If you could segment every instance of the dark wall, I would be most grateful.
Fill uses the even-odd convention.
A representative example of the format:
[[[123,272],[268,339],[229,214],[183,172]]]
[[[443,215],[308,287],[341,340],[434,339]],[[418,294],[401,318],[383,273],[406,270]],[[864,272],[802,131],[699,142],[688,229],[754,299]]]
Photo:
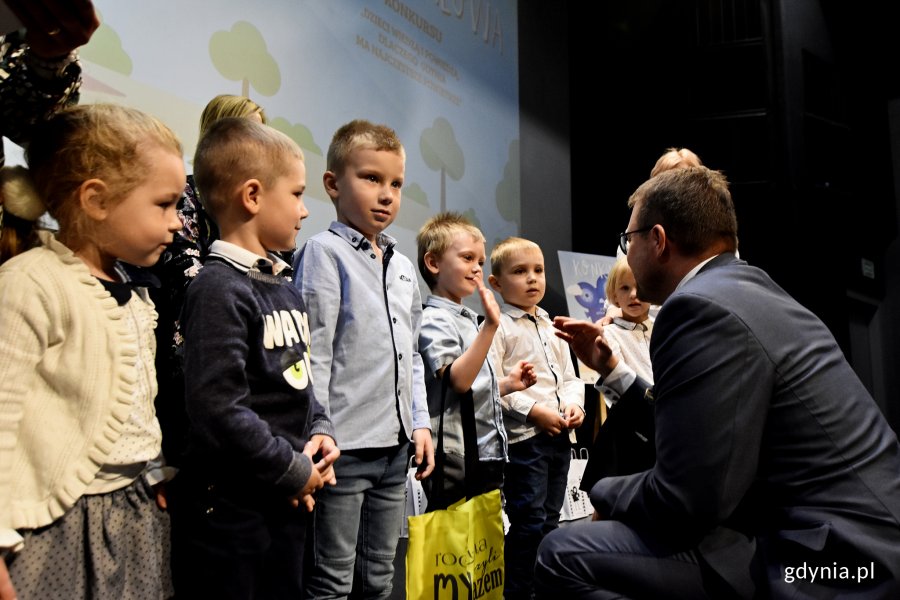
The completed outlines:
[[[564,0],[550,4],[525,2],[519,4],[520,122],[521,198],[521,235],[540,244],[545,257],[547,290],[542,306],[553,315],[567,313],[557,250],[572,250],[572,209],[570,128],[570,96],[568,28],[568,2]]]
[[[572,250],[613,255],[617,236],[628,221],[627,196],[648,177],[653,163],[668,146],[687,146],[699,154],[707,165],[724,171],[730,180],[739,220],[741,257],[769,272],[786,290],[823,319],[897,428],[900,412],[893,372],[900,356],[891,332],[900,331],[900,313],[884,309],[897,303],[888,297],[898,286],[900,274],[890,270],[898,226],[888,105],[900,95],[900,37],[892,30],[898,22],[896,2],[861,5],[834,0],[630,0],[626,2],[560,3],[520,3],[523,148],[527,145],[525,121],[536,119],[571,141],[571,214]],[[523,214],[553,215],[568,178],[551,195],[528,196],[541,178],[556,177],[562,169],[532,171],[523,163]],[[548,232],[544,222],[522,225],[538,241]],[[569,79],[568,95],[557,86]]]

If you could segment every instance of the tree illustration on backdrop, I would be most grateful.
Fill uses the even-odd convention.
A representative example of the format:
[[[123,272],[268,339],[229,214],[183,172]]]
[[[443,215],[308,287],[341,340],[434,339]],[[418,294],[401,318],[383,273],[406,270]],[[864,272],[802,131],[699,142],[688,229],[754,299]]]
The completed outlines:
[[[218,31],[210,37],[209,48],[210,56],[215,67],[226,79],[241,82],[241,95],[249,96],[251,86],[261,95],[272,96],[280,90],[281,78],[278,64],[268,51],[266,43],[262,35],[256,27],[245,21],[237,21],[229,31]]]
[[[430,128],[425,129],[420,136],[420,149],[423,159],[427,166],[433,170],[440,171],[440,212],[446,211],[446,179],[448,175],[454,180],[458,181],[463,177],[465,170],[465,162],[463,152],[455,138],[455,134],[448,120],[442,117],[437,117]]]

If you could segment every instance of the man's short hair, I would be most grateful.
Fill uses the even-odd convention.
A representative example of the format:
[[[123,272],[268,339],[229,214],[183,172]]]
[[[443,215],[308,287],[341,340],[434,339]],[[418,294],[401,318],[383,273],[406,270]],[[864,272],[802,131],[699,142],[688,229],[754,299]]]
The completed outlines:
[[[493,249],[490,256],[491,266],[491,272],[495,277],[499,276],[504,266],[512,254],[518,251],[528,249],[534,249],[541,250],[539,245],[532,241],[519,237],[508,237],[497,244]]]
[[[685,255],[692,256],[700,254],[717,243],[724,242],[728,251],[735,252],[738,243],[736,214],[725,176],[720,172],[700,166],[666,171],[647,181],[634,192],[628,202],[629,208],[640,202],[640,211],[637,216],[637,228],[647,228],[657,224],[662,225],[667,235]]]
[[[230,117],[218,120],[211,125],[198,144],[194,158],[194,177],[202,205],[214,220],[218,219],[224,208],[234,201],[232,193],[243,182],[256,177],[265,186],[272,186],[277,178],[286,174],[290,165],[289,158],[303,160],[303,153],[297,144],[286,135],[270,127],[246,118]]]
[[[394,130],[385,125],[375,124],[363,119],[356,119],[340,127],[334,134],[326,155],[326,170],[340,175],[345,166],[351,152],[358,148],[367,148],[379,151],[389,151],[398,154],[405,160],[405,151]]]
[[[428,253],[437,258],[442,257],[443,253],[451,246],[457,233],[469,233],[475,239],[484,242],[485,238],[480,230],[476,227],[462,214],[454,212],[443,212],[432,217],[423,225],[416,237],[418,265],[419,270],[428,287],[432,290],[437,283],[434,276],[427,268],[424,261],[424,256]]]

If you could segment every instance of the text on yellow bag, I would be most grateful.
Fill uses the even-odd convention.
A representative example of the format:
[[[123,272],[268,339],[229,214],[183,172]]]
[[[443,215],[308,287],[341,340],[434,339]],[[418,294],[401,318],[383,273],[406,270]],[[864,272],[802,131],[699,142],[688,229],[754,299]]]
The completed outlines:
[[[440,510],[409,518],[409,539],[406,563],[406,591],[408,600],[503,600],[504,560],[503,550],[504,538],[499,489],[475,497],[468,501],[456,503],[445,510]]]

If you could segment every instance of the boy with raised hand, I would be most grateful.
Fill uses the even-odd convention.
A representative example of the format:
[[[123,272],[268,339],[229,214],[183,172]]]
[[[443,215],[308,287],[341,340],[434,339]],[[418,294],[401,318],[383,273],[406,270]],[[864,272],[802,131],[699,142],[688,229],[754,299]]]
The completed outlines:
[[[190,425],[187,452],[171,491],[174,548],[172,561],[178,597],[295,598],[300,594],[307,519],[304,509],[313,510],[313,492],[334,479],[332,467],[337,451],[314,463],[315,448],[326,446],[322,439],[334,440],[330,422],[314,398],[309,371],[309,337],[306,313],[299,293],[290,282],[290,267],[274,253],[292,248],[302,221],[309,214],[304,205],[305,168],[300,148],[284,134],[245,118],[228,118],[216,122],[201,139],[194,157],[195,179],[205,207],[222,234],[212,245],[203,269],[188,288],[184,310],[186,408]]]
[[[546,286],[542,251],[535,242],[512,236],[499,243],[491,253],[490,285],[503,299],[500,322],[492,347],[492,357],[499,377],[512,370],[523,360],[533,363],[537,381],[533,386],[501,397],[509,446],[509,459],[505,474],[504,495],[510,524],[505,551],[506,571],[505,598],[532,598],[534,563],[539,543],[547,533],[557,528],[566,488],[571,452],[571,437],[584,420],[584,385],[575,372],[568,345],[556,336],[550,315],[537,304],[544,298]]]
[[[441,380],[448,376],[449,401],[444,408],[444,450],[448,465],[463,465],[465,460],[460,394],[472,393],[478,456],[476,473],[460,473],[459,468],[444,473],[445,486],[442,490],[431,489],[428,496],[428,510],[445,508],[470,493],[475,495],[502,488],[504,467],[507,459],[507,440],[499,396],[527,388],[534,383],[534,372],[528,361],[521,361],[500,380],[488,355],[500,321],[500,309],[491,291],[484,286],[483,278],[485,251],[483,234],[463,216],[456,213],[440,213],[426,222],[417,236],[419,270],[432,292],[426,300],[419,346],[425,362],[426,383],[433,430],[441,414],[443,388]],[[462,304],[462,299],[478,291],[484,312],[484,321],[479,327],[477,315]]]
[[[310,563],[305,589],[305,598],[346,598],[353,588],[366,598],[388,598],[392,588],[393,562],[405,507],[405,485],[410,439],[414,444],[415,459],[421,468],[418,478],[426,478],[433,468],[433,453],[422,365],[418,344],[422,307],[415,270],[410,260],[396,250],[396,240],[384,232],[399,213],[405,168],[405,152],[393,129],[356,119],[337,129],[328,151],[324,187],[336,207],[337,218],[327,230],[310,238],[295,259],[297,285],[309,310],[312,341],[312,369],[316,395],[331,417],[343,455],[335,470],[338,485],[322,490],[313,518]]]

